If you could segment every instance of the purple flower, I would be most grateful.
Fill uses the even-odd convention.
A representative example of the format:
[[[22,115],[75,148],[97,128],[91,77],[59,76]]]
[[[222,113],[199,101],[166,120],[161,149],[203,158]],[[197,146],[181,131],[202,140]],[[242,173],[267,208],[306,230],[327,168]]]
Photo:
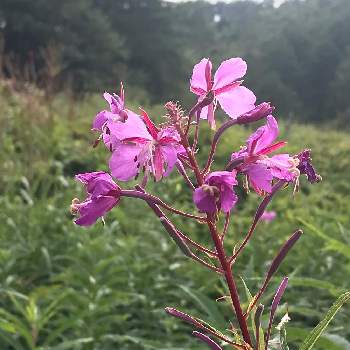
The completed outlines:
[[[259,194],[263,194],[267,192],[271,192],[272,186],[272,181],[274,178],[288,181],[294,181],[299,175],[299,171],[297,168],[299,161],[288,154],[280,154],[269,157],[267,155],[272,152],[277,150],[287,144],[282,141],[274,143],[278,136],[279,132],[277,121],[272,115],[268,115],[266,124],[259,128],[247,139],[246,144],[240,151],[232,154],[231,160],[243,157],[245,162],[237,169],[247,175],[250,186]]]
[[[143,112],[143,118],[131,113],[125,123],[115,123],[110,130],[110,135],[113,145],[113,153],[109,163],[112,175],[117,179],[123,181],[127,181],[138,175],[142,170],[153,175],[157,182],[164,176],[168,175],[175,165],[178,159],[178,153],[184,152],[184,148],[179,144],[180,138],[176,130],[172,127],[165,127],[160,129],[156,127],[145,112]]]
[[[190,90],[194,93],[199,96],[199,102],[208,96],[212,96],[213,100],[210,104],[202,109],[200,118],[207,119],[211,127],[215,129],[215,122],[214,115],[218,101],[222,108],[230,117],[235,119],[242,114],[251,110],[255,107],[256,98],[252,91],[241,85],[242,81],[237,81],[246,74],[247,68],[247,63],[240,58],[233,58],[223,61],[217,70],[212,80],[212,62],[207,58],[203,58],[199,63],[194,66],[192,77],[190,83]]]
[[[102,172],[94,172],[90,173],[77,174],[75,178],[83,184],[84,184],[87,192],[87,197],[82,203],[76,198],[72,200],[71,211],[74,214],[79,214],[79,218],[75,220],[75,223],[82,226],[89,226],[95,223],[98,218],[103,216],[107,212],[117,205],[120,199],[120,188],[113,180],[109,174]]]
[[[193,198],[194,202],[199,210],[203,212],[215,213],[217,210],[221,210],[225,213],[229,212],[238,200],[238,198],[233,189],[233,186],[238,184],[236,178],[236,172],[222,171],[217,171],[209,174],[205,179],[205,183],[194,191]]]
[[[318,174],[316,172],[311,162],[311,151],[310,149],[306,149],[299,154],[295,157],[299,160],[299,164],[297,167],[299,170],[301,174],[306,174],[307,178],[310,183],[316,183],[321,181],[322,177]]]
[[[261,217],[261,220],[266,222],[269,223],[275,219],[277,215],[275,211],[264,211],[264,212]]]
[[[92,129],[103,132],[107,122],[125,121],[128,116],[127,110],[125,108],[125,103],[124,90],[121,82],[120,96],[114,94],[112,95],[106,92],[102,95],[109,104],[110,108],[110,111],[104,110],[98,113],[94,119]]]

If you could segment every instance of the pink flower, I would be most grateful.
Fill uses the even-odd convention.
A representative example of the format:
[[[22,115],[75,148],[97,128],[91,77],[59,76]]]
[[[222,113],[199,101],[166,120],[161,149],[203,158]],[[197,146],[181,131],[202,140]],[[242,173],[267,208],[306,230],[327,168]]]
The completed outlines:
[[[261,217],[261,220],[266,222],[269,223],[275,219],[277,215],[275,211],[264,211],[264,212]]]
[[[85,173],[76,175],[76,179],[85,185],[87,193],[87,197],[82,203],[76,198],[72,200],[71,211],[74,214],[79,214],[79,218],[75,220],[75,223],[82,226],[89,226],[95,223],[98,218],[101,217],[115,206],[117,205],[120,199],[120,188],[113,180],[109,174],[102,172],[94,172],[90,173]]]
[[[117,179],[123,181],[127,181],[137,176],[142,170],[153,175],[157,182],[164,176],[168,175],[175,165],[178,159],[178,154],[184,151],[183,147],[179,144],[180,138],[176,130],[172,127],[165,127],[160,129],[153,123],[145,112],[143,112],[143,118],[131,113],[125,123],[115,123],[110,130],[110,134],[114,150],[109,163],[112,175]]]
[[[238,198],[233,189],[233,186],[238,184],[236,178],[236,173],[227,171],[217,171],[209,174],[205,179],[205,183],[194,191],[193,198],[194,202],[199,210],[203,212],[215,213],[217,210],[221,210],[226,213],[229,212],[238,200]]]
[[[231,161],[243,156],[245,160],[243,165],[238,170],[246,174],[250,185],[258,194],[262,194],[266,192],[271,192],[272,186],[272,180],[275,178],[287,181],[294,181],[299,175],[299,170],[297,169],[298,161],[287,154],[280,154],[269,157],[266,155],[284,146],[286,143],[282,141],[274,143],[278,136],[279,132],[277,121],[272,115],[268,115],[266,124],[257,129],[248,139],[245,146],[238,152],[232,154]]]
[[[241,85],[242,81],[237,81],[246,74],[247,67],[246,62],[239,58],[233,58],[223,61],[217,70],[212,81],[212,62],[207,58],[203,58],[199,63],[194,66],[192,77],[190,83],[190,88],[192,92],[199,96],[199,101],[202,101],[207,95],[211,94],[214,101],[202,109],[200,118],[207,119],[211,127],[215,129],[215,123],[214,114],[218,101],[222,108],[230,117],[235,119],[242,114],[251,110],[255,107],[256,98],[252,91]]]
[[[103,132],[105,127],[108,122],[125,121],[128,116],[128,112],[125,108],[125,103],[124,90],[121,82],[120,96],[114,94],[112,95],[106,92],[103,95],[105,99],[109,104],[110,108],[110,111],[104,110],[98,113],[94,119],[92,129]]]

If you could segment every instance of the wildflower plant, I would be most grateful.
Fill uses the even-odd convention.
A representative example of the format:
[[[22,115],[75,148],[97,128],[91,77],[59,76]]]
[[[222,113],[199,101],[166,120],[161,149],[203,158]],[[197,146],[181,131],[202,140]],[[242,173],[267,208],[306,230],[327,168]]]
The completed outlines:
[[[254,235],[255,230],[260,221],[272,221],[277,214],[265,211],[273,198],[279,192],[291,186],[293,194],[298,190],[300,176],[305,175],[311,184],[321,181],[311,162],[310,150],[303,150],[298,154],[278,153],[287,142],[278,140],[278,122],[273,116],[274,107],[266,102],[256,105],[256,98],[253,92],[242,86],[241,78],[245,75],[248,65],[240,58],[232,58],[223,62],[212,78],[212,63],[205,57],[194,67],[189,89],[198,96],[198,100],[188,113],[184,113],[178,103],[170,102],[165,104],[166,122],[157,126],[145,111],[133,112],[126,107],[124,90],[122,85],[120,95],[105,93],[104,97],[111,108],[98,113],[93,122],[92,129],[99,133],[95,147],[100,140],[110,154],[109,165],[110,173],[95,172],[76,175],[76,179],[86,187],[87,196],[84,202],[74,198],[71,207],[72,213],[77,214],[76,224],[84,226],[91,225],[127,198],[141,199],[146,203],[184,255],[216,274],[225,282],[233,316],[227,330],[217,330],[205,322],[173,307],[165,308],[168,314],[190,324],[194,328],[193,335],[213,350],[219,350],[223,348],[264,350],[276,347],[276,338],[272,338],[275,313],[289,281],[287,277],[282,279],[275,293],[269,312],[269,321],[264,330],[262,320],[264,307],[260,302],[272,278],[287,254],[303,234],[299,229],[289,237],[276,255],[267,271],[260,288],[251,299],[248,307],[244,309],[237,287],[238,272],[233,267]],[[238,215],[232,210],[240,199],[237,193],[238,186],[243,186],[246,191],[253,190],[262,198],[254,216],[249,230],[234,249],[227,247],[226,239],[231,215]],[[189,213],[173,207],[147,189],[147,185],[152,178],[157,183],[175,171],[181,175],[193,198],[193,212]],[[227,156],[227,166],[223,169],[215,169],[215,158],[217,146],[229,128],[259,122],[264,122],[245,142],[239,150],[232,149],[232,154]],[[205,246],[177,228],[172,219],[173,214],[206,226],[211,240],[211,246]],[[203,119],[208,121],[213,131],[210,149],[205,164],[199,164],[197,155],[200,150],[200,125]],[[288,319],[287,315],[278,326],[278,348],[287,349],[284,324]],[[229,118],[216,129],[215,113],[219,105]],[[132,188],[125,186],[126,182],[139,178],[138,184]],[[342,302],[349,299],[349,294]]]

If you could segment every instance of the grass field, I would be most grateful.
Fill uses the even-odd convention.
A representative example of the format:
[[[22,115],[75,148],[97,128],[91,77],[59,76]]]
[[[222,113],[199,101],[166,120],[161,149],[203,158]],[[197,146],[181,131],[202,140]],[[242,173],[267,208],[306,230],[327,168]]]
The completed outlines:
[[[124,201],[106,217],[106,226],[99,223],[88,229],[76,227],[69,212],[70,199],[84,195],[72,177],[79,172],[105,170],[108,155],[102,147],[92,150],[94,136],[90,131],[92,117],[104,106],[100,96],[89,96],[77,102],[67,94],[49,97],[29,85],[25,91],[17,92],[7,83],[0,83],[0,223],[0,349],[97,349],[120,349],[124,350],[155,349],[204,349],[191,335],[190,328],[166,315],[163,309],[167,306],[176,306],[204,319],[214,320],[215,325],[224,329],[231,314],[229,305],[213,301],[225,292],[217,277],[189,261],[179,252],[144,204],[136,201]],[[282,137],[289,138],[288,151],[294,154],[304,147],[313,148],[313,161],[323,178],[323,183],[311,186],[302,181],[300,193],[293,198],[291,190],[282,191],[270,207],[277,212],[277,219],[270,224],[261,224],[237,268],[251,290],[256,291],[267,267],[277,249],[295,229],[300,227],[306,232],[279,269],[278,276],[290,275],[290,284],[278,315],[279,319],[288,310],[292,319],[287,330],[292,350],[304,338],[307,331],[317,324],[336,297],[349,288],[350,266],[349,198],[350,188],[350,140],[348,134],[323,127],[281,123]],[[348,305],[339,313],[315,348],[332,350],[350,349],[350,310]],[[193,204],[178,175],[174,173],[163,183],[151,186],[159,196],[181,208],[193,210]],[[250,192],[239,205],[229,233],[229,241],[233,246],[246,232],[259,199]],[[229,154],[241,144],[249,134],[249,129],[237,128],[230,131],[219,147],[217,164],[223,166]],[[203,227],[182,220],[178,226],[204,243],[208,238]],[[264,299],[266,305],[270,304],[274,289],[281,278],[277,278]],[[209,143],[210,133],[206,131],[201,153],[203,160]],[[147,107],[155,115],[162,112],[159,106]]]

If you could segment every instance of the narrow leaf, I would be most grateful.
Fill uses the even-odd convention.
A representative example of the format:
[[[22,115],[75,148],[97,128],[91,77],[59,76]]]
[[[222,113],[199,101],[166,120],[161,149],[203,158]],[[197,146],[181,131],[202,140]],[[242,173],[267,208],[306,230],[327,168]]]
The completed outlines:
[[[249,313],[265,291],[271,279],[290,250],[298,240],[301,236],[303,232],[301,230],[297,230],[288,240],[282,247],[276,256],[273,260],[264,280],[263,284],[259,291],[252,300],[247,309],[246,314],[250,314]]]
[[[172,316],[173,316],[182,320],[199,328],[203,328],[203,325],[199,322],[193,317],[185,313],[174,308],[168,307],[166,307],[165,310],[166,312]]]
[[[185,255],[188,257],[192,257],[192,255],[191,251],[185,242],[180,236],[177,232],[175,226],[164,216],[160,218],[161,223],[175,243],[183,253]]]
[[[332,306],[328,311],[323,320],[313,329],[309,335],[304,341],[299,350],[308,350],[313,348],[316,342],[325,330],[331,321],[342,306],[350,300],[350,292],[345,292],[347,293],[342,294]]]
[[[211,348],[209,349],[216,350],[222,350],[222,348],[215,342],[212,339],[205,335],[199,332],[195,331],[193,331],[192,334],[196,337],[203,341],[205,343]]]
[[[283,295],[286,288],[288,284],[288,279],[286,276],[282,281],[278,288],[276,292],[271,306],[269,323],[267,331],[265,338],[265,350],[267,350],[268,344],[268,342],[270,338],[272,325],[273,323],[275,313]]]
[[[261,319],[264,308],[264,305],[260,304],[256,309],[255,315],[254,316],[255,330],[256,340],[256,344],[255,348],[256,350],[260,350],[264,349],[260,346],[260,341]]]

